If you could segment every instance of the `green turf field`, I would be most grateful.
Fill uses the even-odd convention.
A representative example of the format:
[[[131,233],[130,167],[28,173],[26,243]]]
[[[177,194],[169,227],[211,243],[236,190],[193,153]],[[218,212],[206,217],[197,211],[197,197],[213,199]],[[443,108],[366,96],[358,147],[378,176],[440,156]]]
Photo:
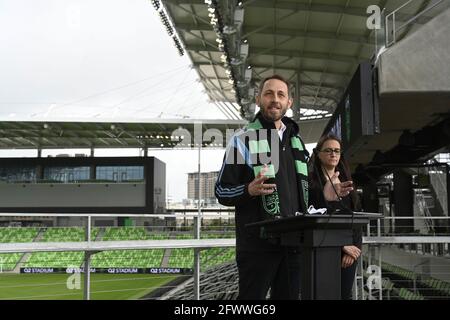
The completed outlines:
[[[69,290],[67,287],[67,280],[72,275],[66,274],[0,274],[0,299],[22,299],[45,300],[76,300],[83,299],[83,276],[81,274],[80,289],[75,289]],[[91,300],[117,300],[138,299],[177,277],[174,275],[120,274],[91,274]]]

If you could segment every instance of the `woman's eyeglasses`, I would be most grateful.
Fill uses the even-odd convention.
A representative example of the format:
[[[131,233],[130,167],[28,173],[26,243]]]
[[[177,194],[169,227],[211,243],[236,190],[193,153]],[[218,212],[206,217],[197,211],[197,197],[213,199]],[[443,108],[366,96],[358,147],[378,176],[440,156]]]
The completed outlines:
[[[340,151],[342,150],[338,149],[327,148],[320,151],[331,155],[333,152],[338,155],[342,152]]]

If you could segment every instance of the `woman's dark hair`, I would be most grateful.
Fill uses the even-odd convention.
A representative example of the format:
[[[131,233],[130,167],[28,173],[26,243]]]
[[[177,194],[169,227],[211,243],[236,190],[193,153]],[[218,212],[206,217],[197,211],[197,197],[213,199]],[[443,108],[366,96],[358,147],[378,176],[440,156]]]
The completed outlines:
[[[309,169],[309,173],[311,188],[315,188],[318,189],[326,183],[327,179],[323,173],[321,166],[321,162],[317,152],[321,151],[323,146],[326,141],[332,140],[337,141],[342,149],[342,141],[336,136],[332,134],[328,134],[321,137],[318,142],[316,146],[308,164]],[[339,178],[342,182],[346,181],[351,180],[351,172],[348,164],[344,156],[341,152],[339,161],[336,167],[336,171],[340,172]],[[360,204],[358,196],[355,190],[351,190],[350,194],[353,210],[360,210]],[[321,178],[321,182],[317,179]],[[320,174],[320,177],[317,176]]]

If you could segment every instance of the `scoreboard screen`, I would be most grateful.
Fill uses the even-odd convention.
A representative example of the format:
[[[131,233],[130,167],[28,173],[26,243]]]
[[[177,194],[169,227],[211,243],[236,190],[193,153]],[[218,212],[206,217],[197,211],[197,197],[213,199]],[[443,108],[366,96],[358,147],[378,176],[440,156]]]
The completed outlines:
[[[364,62],[359,65],[333,115],[325,128],[323,135],[333,134],[340,138],[343,144],[342,148],[345,154],[349,155],[357,151],[360,147],[369,137],[379,133],[378,103],[377,99],[376,84],[374,77],[376,73],[369,62]]]

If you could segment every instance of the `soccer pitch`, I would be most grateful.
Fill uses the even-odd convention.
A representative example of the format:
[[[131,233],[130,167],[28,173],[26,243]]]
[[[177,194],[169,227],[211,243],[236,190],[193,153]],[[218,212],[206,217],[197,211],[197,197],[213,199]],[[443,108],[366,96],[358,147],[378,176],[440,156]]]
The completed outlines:
[[[80,286],[75,286],[75,289],[69,289],[67,285],[67,281],[71,274],[0,274],[0,299],[15,300],[83,300],[83,287],[84,275],[81,276]],[[91,300],[129,300],[138,299],[178,277],[174,275],[152,274],[91,274]]]

